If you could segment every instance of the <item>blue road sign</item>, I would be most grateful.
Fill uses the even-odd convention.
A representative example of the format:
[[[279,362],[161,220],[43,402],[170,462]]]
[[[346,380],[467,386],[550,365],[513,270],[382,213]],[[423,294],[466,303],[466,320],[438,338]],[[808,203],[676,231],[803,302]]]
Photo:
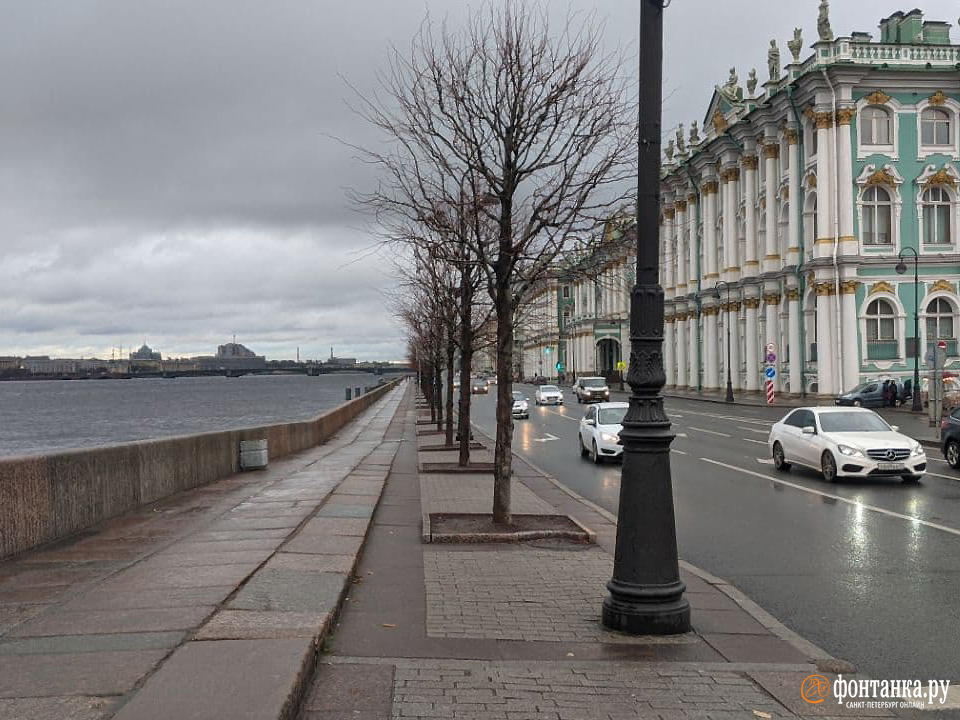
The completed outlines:
[[[765,375],[768,379],[772,379],[776,376],[776,372],[775,368],[771,367],[767,367],[765,371]]]

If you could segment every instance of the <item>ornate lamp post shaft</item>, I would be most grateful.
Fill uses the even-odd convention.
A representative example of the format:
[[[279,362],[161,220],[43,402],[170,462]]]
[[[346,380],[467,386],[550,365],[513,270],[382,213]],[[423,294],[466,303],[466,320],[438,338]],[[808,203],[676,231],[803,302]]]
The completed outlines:
[[[907,268],[903,257],[905,252],[913,253],[914,263],[914,293],[915,297],[914,316],[914,373],[912,393],[912,412],[922,412],[922,401],[920,395],[919,360],[920,356],[919,319],[919,286],[918,269],[919,255],[913,247],[904,247],[898,255],[899,261],[895,268],[898,275],[906,272]]]
[[[627,379],[632,391],[630,405],[620,434],[624,452],[613,577],[607,585],[610,595],[603,601],[602,622],[608,628],[635,634],[676,634],[690,630],[690,607],[683,595],[685,587],[679,576],[674,509],[670,467],[670,445],[673,439],[661,392],[666,380],[663,355],[664,292],[659,283],[660,160],[662,81],[662,0],[641,0],[640,24],[639,161],[637,215],[637,282],[631,293],[631,354]]]

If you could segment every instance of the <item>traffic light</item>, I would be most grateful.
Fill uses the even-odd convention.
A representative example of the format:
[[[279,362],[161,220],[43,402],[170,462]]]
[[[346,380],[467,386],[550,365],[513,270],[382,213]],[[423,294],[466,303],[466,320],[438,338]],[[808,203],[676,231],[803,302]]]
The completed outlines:
[[[547,355],[550,355],[551,353],[551,347],[546,347],[546,349],[545,350]]]
[[[563,365],[561,362],[557,362],[555,367],[557,371],[562,371],[563,369]]]

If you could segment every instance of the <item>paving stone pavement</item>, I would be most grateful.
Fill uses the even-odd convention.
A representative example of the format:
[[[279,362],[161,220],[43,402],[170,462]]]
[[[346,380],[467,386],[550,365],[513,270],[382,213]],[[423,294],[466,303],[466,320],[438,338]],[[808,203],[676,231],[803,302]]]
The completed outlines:
[[[671,638],[639,638],[606,631],[599,622],[604,587],[612,572],[612,558],[597,547],[557,542],[552,550],[502,545],[480,550],[458,548],[454,550],[428,548],[423,551],[428,635],[439,637],[475,638],[532,641],[625,643],[676,642],[693,641],[688,635]]]
[[[421,501],[424,513],[491,513],[493,499],[493,474],[438,474],[420,474]],[[513,486],[511,500],[513,512],[519,514],[555,514],[555,509],[524,486],[515,482]]]

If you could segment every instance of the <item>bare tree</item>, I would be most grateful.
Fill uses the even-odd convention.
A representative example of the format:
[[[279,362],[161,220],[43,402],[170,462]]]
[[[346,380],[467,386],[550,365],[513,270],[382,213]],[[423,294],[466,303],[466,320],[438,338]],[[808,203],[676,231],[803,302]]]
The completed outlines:
[[[407,54],[394,51],[378,97],[358,97],[358,112],[393,141],[390,151],[363,150],[364,159],[380,166],[382,177],[378,190],[359,199],[375,208],[386,227],[414,223],[435,227],[437,202],[456,204],[467,181],[468,197],[487,199],[473,215],[478,231],[463,236],[485,279],[497,319],[497,425],[493,519],[497,524],[511,524],[510,498],[512,447],[512,361],[516,303],[548,269],[573,236],[593,230],[628,194],[630,174],[635,171],[635,118],[621,52],[602,50],[598,25],[591,16],[569,16],[558,32],[552,32],[544,3],[511,0],[479,7],[459,31],[424,23]],[[490,234],[479,231],[485,220],[493,226]]]

